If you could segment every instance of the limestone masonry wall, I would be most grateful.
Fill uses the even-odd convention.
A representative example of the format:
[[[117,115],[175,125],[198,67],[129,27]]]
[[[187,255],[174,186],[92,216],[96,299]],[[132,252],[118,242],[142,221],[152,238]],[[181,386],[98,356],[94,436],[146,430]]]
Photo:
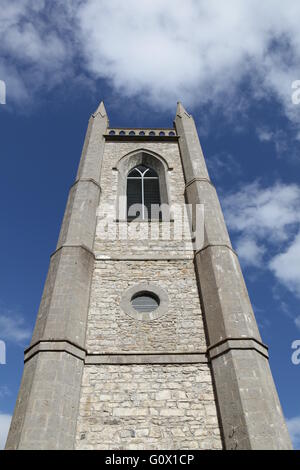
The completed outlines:
[[[175,261],[160,260],[162,261],[97,261],[93,277],[87,329],[86,346],[90,353],[137,351],[157,352],[162,351],[186,352],[191,351],[205,351],[205,339],[199,299],[193,264],[191,260]],[[121,309],[120,302],[121,298],[126,289],[144,281],[150,281],[167,292],[169,299],[169,306],[166,314],[154,321],[138,321],[132,318]]]
[[[171,204],[185,204],[184,194],[185,186],[179,151],[177,143],[149,142],[140,144],[136,142],[108,142],[105,147],[101,176],[101,194],[94,249],[96,258],[91,288],[86,335],[86,348],[89,355],[121,354],[138,353],[173,355],[165,364],[151,363],[151,357],[137,365],[132,363],[114,364],[86,364],[84,369],[77,428],[76,449],[218,449],[222,447],[212,384],[211,372],[203,354],[203,362],[187,363],[175,363],[181,353],[206,353],[206,342],[193,258],[192,247],[187,244],[190,240],[190,233],[187,240],[166,240],[160,235],[157,240],[103,240],[100,235],[103,222],[103,208],[107,203],[116,209],[119,173],[116,168],[121,157],[134,150],[143,148],[160,154],[170,168],[167,172],[168,190]],[[143,282],[149,282],[166,293],[167,308],[160,317],[150,321],[133,318],[121,307],[121,300],[127,290]],[[142,228],[149,224],[141,223]]]
[[[185,186],[179,151],[177,143],[146,142],[142,143],[132,142],[109,142],[106,143],[101,173],[101,200],[98,212],[98,219],[94,250],[97,255],[110,256],[139,254],[140,255],[147,252],[147,255],[155,254],[184,255],[191,252],[190,240],[187,220],[184,226],[183,233],[187,234],[182,241],[174,238],[174,224],[170,223],[171,241],[170,243],[170,237],[164,240],[164,236],[162,232],[162,224],[160,224],[161,229],[157,240],[150,239],[146,240],[141,235],[141,240],[117,240],[105,239],[101,233],[103,222],[103,217],[106,207],[110,206],[117,211],[118,184],[120,175],[116,169],[121,158],[129,153],[140,149],[149,150],[160,155],[168,165],[169,169],[166,173],[166,177],[169,194],[169,201],[170,205],[175,204],[181,205],[185,204],[184,192]],[[142,223],[141,224],[131,223],[132,229],[138,228],[143,230],[148,229],[148,224]],[[152,227],[159,224],[151,223]],[[117,224],[117,230],[119,230],[119,224]],[[124,227],[124,222],[120,224]]]
[[[76,441],[76,449],[222,449],[209,368],[206,364],[186,365],[123,365],[85,366],[79,412]]]

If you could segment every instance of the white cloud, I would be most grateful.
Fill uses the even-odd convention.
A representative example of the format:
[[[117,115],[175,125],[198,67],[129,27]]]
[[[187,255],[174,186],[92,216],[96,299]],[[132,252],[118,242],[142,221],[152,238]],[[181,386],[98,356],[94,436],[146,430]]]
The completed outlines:
[[[257,182],[246,185],[239,191],[224,198],[223,203],[226,219],[231,229],[244,235],[252,239],[261,240],[265,239],[276,242],[285,240],[289,237],[291,228],[300,222],[300,214],[299,210],[300,200],[300,187],[294,184],[287,184],[277,183],[269,187],[263,187]]]
[[[265,248],[263,246],[259,246],[255,240],[246,237],[244,238],[242,237],[238,240],[236,248],[240,258],[242,262],[248,266],[252,266],[257,267],[261,266],[263,262],[263,256],[265,252]]]
[[[298,20],[300,16],[300,3],[290,0],[283,3],[279,0],[229,0],[225,2],[198,0],[142,0],[114,0],[110,2],[103,0],[53,0],[49,1],[25,0],[21,2],[10,0],[3,0],[0,28],[0,51],[5,59],[0,72],[9,76],[8,70],[15,70],[14,82],[20,85],[19,95],[15,90],[16,99],[29,95],[37,88],[43,84],[49,87],[76,75],[76,63],[80,63],[83,72],[94,77],[107,79],[113,87],[128,96],[141,96],[146,100],[165,108],[174,108],[174,101],[182,99],[188,107],[207,101],[217,106],[240,102],[240,93],[236,94],[238,85],[246,79],[254,99],[275,96],[283,106],[286,113],[291,119],[299,122],[298,106],[293,106],[291,98],[293,81],[299,79],[300,35]]]
[[[257,133],[258,137],[261,142],[270,142],[274,137],[274,133],[269,130],[266,128],[257,128]]]
[[[300,330],[300,316],[299,316],[295,318],[294,321],[295,324],[298,329]]]
[[[207,164],[209,171],[213,178],[219,179],[223,177],[225,173],[233,175],[239,175],[241,172],[241,167],[239,162],[237,158],[230,154],[225,152],[221,152],[207,157]]]
[[[183,3],[179,0],[145,0],[141,2],[136,0],[105,2],[90,0],[82,4],[78,11],[82,42],[88,66],[95,76],[109,78],[115,87],[131,95],[141,93],[158,104],[164,101],[165,106],[172,104],[178,97],[190,106],[197,102],[223,98],[232,93],[243,78],[249,79],[253,76],[257,89],[253,90],[255,96],[274,92],[285,105],[287,113],[296,117],[291,101],[291,84],[298,72],[300,33],[296,17],[300,17],[300,5],[291,0],[284,4],[280,1],[232,0],[222,3],[217,0],[213,0],[209,2],[188,0]]]
[[[45,90],[53,87],[74,74],[72,62],[75,52],[74,39],[67,26],[66,17],[72,22],[72,10],[67,6],[77,2],[66,0],[64,7],[60,1],[50,2],[46,0],[25,0],[21,2],[17,0],[3,0],[1,4],[0,43],[0,53],[1,57],[0,78],[6,82],[7,90],[7,103],[15,101],[23,105],[24,101],[34,101],[35,93],[42,88]]]
[[[0,330],[1,340],[5,340],[10,341],[17,343],[23,344],[23,342],[29,339],[31,334],[31,329],[27,326],[24,318],[18,314],[14,314],[6,311],[4,314],[0,313]]]
[[[290,159],[299,159],[299,147],[298,142],[300,133],[295,132],[295,129],[291,128],[286,131],[279,129],[272,130],[266,127],[258,127],[256,130],[258,138],[261,142],[272,144],[275,150],[277,158],[284,157],[288,154]],[[291,141],[293,141],[293,145],[291,147]]]
[[[0,385],[0,398],[2,398],[6,396],[9,396],[10,395],[10,391],[8,387],[6,385],[2,385],[1,387]]]
[[[248,266],[261,267],[271,270],[279,282],[296,295],[300,297],[300,213],[299,209],[300,203],[300,187],[294,184],[275,183],[273,186],[263,187],[257,182],[245,186],[239,191],[224,198],[223,202],[225,217],[229,227],[237,236],[237,250],[243,264]],[[299,234],[295,237],[297,231]]]
[[[271,260],[270,264],[270,268],[278,279],[291,291],[300,297],[300,232],[297,236],[284,252],[277,255]],[[300,317],[297,319],[300,328]]]
[[[11,420],[11,416],[7,414],[1,414],[0,412],[0,450],[4,449]]]
[[[300,416],[298,416],[287,420],[287,424],[292,441],[295,450],[300,449]]]

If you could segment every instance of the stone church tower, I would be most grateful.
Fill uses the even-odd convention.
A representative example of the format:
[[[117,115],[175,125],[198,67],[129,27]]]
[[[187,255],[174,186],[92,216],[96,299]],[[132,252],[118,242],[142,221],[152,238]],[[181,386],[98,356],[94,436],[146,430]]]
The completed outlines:
[[[7,449],[288,449],[291,444],[268,363],[268,350],[261,340],[236,253],[232,248],[215,188],[210,181],[193,118],[178,104],[174,126],[169,129],[124,129],[111,128],[102,102],[90,119],[76,181],[71,189],[56,250],[53,254],[30,347],[25,352],[24,373],[7,442]],[[183,207],[187,204],[204,208],[201,245],[194,245],[198,233],[178,237],[177,215],[153,215],[149,208],[153,203]],[[132,204],[143,204],[141,211],[136,212]],[[194,210],[192,232],[195,226]]]

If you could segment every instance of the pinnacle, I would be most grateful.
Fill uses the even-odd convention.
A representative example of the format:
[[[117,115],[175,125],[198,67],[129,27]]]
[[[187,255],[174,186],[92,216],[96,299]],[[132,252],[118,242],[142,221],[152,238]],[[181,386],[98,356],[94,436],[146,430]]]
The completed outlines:
[[[185,109],[180,101],[177,104],[177,108],[176,115],[181,116],[179,117],[183,117],[183,115],[185,115],[189,117],[190,117],[190,116]]]
[[[101,101],[97,109],[93,115],[94,117],[99,114],[100,114],[102,118],[107,117],[106,109],[105,108],[104,103],[105,102]]]

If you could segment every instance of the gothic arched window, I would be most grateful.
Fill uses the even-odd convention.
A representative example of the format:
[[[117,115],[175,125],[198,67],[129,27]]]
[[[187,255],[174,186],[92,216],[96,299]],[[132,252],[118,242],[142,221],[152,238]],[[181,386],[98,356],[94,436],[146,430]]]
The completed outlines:
[[[142,165],[138,165],[130,171],[127,177],[127,216],[128,220],[139,219],[145,220],[158,219],[159,217],[158,207],[160,203],[159,177],[155,170],[149,167]]]

